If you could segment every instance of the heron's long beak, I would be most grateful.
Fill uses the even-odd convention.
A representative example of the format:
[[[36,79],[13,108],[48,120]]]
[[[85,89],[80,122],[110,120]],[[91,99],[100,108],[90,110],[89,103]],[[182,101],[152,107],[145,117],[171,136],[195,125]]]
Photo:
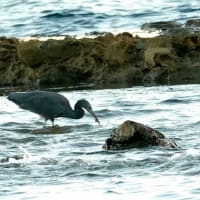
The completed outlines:
[[[100,126],[100,122],[98,118],[92,110],[90,110],[89,113],[95,118],[95,122],[97,122]]]

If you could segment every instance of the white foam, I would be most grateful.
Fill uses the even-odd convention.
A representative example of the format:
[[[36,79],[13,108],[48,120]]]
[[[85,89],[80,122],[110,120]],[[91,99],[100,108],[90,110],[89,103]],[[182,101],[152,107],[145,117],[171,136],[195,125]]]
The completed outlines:
[[[200,155],[200,151],[198,149],[190,148],[186,150],[186,154],[188,155],[195,156],[199,156]]]

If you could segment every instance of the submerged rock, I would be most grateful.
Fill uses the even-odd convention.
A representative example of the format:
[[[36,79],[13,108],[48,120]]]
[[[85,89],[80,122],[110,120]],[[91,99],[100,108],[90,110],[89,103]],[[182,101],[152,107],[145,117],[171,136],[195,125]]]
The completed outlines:
[[[157,21],[159,22],[154,22],[146,23],[141,26],[141,29],[145,30],[149,30],[156,29],[164,31],[167,30],[181,27],[181,24],[180,24],[175,21]]]
[[[189,19],[191,20],[187,20],[185,24],[186,27],[190,27],[195,28],[196,27],[200,28],[200,19]]]
[[[117,128],[113,130],[113,132],[110,137],[106,141],[103,147],[106,150],[119,150],[131,148],[138,148],[150,146],[162,146],[175,148],[177,146],[175,142],[167,138],[161,133],[158,131],[143,124],[128,120],[123,123]]]

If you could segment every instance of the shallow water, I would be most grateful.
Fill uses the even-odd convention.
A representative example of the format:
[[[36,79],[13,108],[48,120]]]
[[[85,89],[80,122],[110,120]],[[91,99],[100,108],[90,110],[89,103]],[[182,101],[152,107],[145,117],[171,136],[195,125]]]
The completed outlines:
[[[0,35],[19,37],[38,35],[46,36],[53,35],[83,35],[83,34],[97,31],[100,32],[120,32],[125,31],[132,32],[141,27],[142,24],[149,22],[172,20],[182,23],[189,19],[199,18],[200,10],[200,5],[199,0],[181,0],[177,1],[173,0],[154,0],[150,1],[146,0],[130,0],[126,1],[118,0],[95,0],[97,1],[89,0],[78,0],[74,1],[66,0],[30,0],[26,1],[22,0],[2,0],[0,8]]]
[[[138,87],[119,89],[63,91],[59,92],[68,98],[72,105],[80,98],[87,98],[91,103],[101,122],[101,126],[95,123],[93,118],[88,114],[80,120],[76,120],[60,118],[56,120],[57,127],[52,128],[50,121],[47,127],[43,128],[43,119],[28,111],[22,110],[4,96],[0,97],[0,161],[0,199],[18,200],[27,199],[37,200],[52,199],[64,199],[68,197],[75,199],[80,199],[80,195],[86,199],[128,199],[132,198],[137,199],[199,199],[200,191],[199,181],[200,173],[200,139],[199,135],[200,121],[200,85],[179,85],[177,86]],[[178,148],[174,149],[159,147],[152,147],[140,149],[135,149],[113,152],[106,152],[101,148],[112,129],[128,119],[143,123],[160,131],[170,138],[176,141]],[[16,155],[21,156],[22,159],[14,159]],[[5,160],[6,156],[11,159]]]

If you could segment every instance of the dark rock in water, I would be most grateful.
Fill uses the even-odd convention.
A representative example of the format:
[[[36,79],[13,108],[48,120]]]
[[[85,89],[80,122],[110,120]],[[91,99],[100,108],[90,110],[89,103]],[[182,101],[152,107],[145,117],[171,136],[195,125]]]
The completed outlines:
[[[164,31],[170,29],[178,28],[181,27],[181,24],[178,23],[174,21],[157,21],[159,22],[156,22],[146,23],[141,26],[142,31],[143,30],[149,30],[156,29]]]
[[[154,22],[146,23],[141,26],[141,29],[147,31],[153,31],[158,30],[160,31],[160,35],[162,35],[170,37],[178,35],[191,34],[195,33],[193,32],[195,31],[191,27],[187,26],[187,27],[174,21],[157,21],[159,22]]]
[[[192,20],[187,20],[185,24],[186,27],[194,27],[192,28],[196,27],[199,27],[200,29],[200,19],[190,19]]]
[[[165,137],[163,134],[156,130],[147,126],[143,125],[143,124],[128,120],[121,124],[118,128],[114,129],[112,134],[111,134],[110,138],[107,139],[103,147],[106,150],[119,150],[131,148],[138,148],[150,146],[162,146],[175,148],[177,146],[176,143]]]

